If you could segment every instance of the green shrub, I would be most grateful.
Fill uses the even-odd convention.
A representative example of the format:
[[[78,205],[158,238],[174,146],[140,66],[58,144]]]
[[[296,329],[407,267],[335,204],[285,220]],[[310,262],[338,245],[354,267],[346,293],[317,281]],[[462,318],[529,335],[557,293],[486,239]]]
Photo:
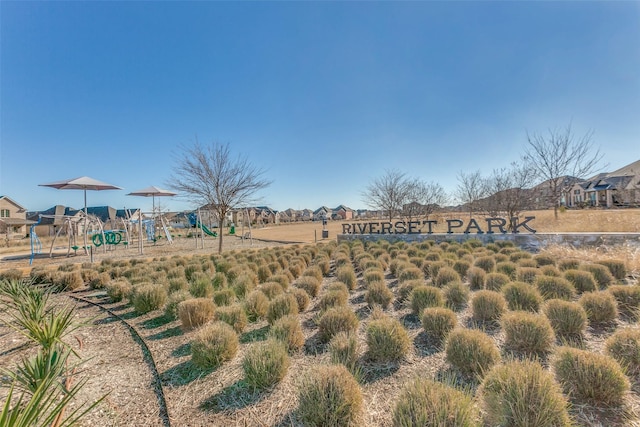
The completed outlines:
[[[496,291],[483,290],[481,291],[477,291],[471,300],[472,314],[473,319],[480,322],[485,322],[498,321],[506,309],[506,302],[504,297]]]
[[[638,317],[640,306],[640,286],[636,285],[613,285],[607,289],[615,299],[619,310],[623,315],[631,317]]]
[[[557,299],[547,300],[544,308],[544,312],[556,334],[563,338],[580,337],[585,331],[587,324],[587,314],[581,305],[575,302],[571,302]]]
[[[411,305],[413,313],[419,316],[425,308],[432,307],[440,307],[444,305],[444,298],[440,289],[432,286],[418,286],[413,289],[410,297]]]
[[[250,293],[246,296],[244,303],[244,308],[249,320],[253,322],[257,320],[266,316],[269,303],[268,298],[259,290],[255,290]]]
[[[192,298],[179,303],[177,307],[177,313],[183,329],[186,330],[194,329],[203,325],[210,321],[214,317],[215,306],[212,300],[208,298]]]
[[[375,362],[391,362],[400,360],[407,354],[411,342],[406,330],[398,320],[387,317],[369,321],[366,332],[366,339],[368,347],[367,358]]]
[[[336,279],[341,282],[345,283],[350,290],[355,290],[357,286],[357,278],[352,266],[350,265],[346,265],[337,269],[336,275]]]
[[[535,283],[536,279],[539,274],[539,270],[534,267],[525,267],[521,266],[517,268],[516,275],[517,280],[523,282],[531,284]]]
[[[452,282],[445,286],[442,291],[445,299],[445,303],[447,307],[451,309],[456,311],[460,310],[467,305],[469,297],[470,291],[468,286],[459,281],[455,282]]]
[[[525,360],[509,362],[495,367],[486,375],[479,391],[482,400],[486,424],[493,426],[562,427],[569,427],[573,425],[568,414],[568,403],[563,395],[560,387],[551,374],[544,370],[538,362]]]
[[[486,290],[500,291],[505,284],[509,283],[510,279],[506,274],[500,273],[495,272],[493,273],[488,273],[486,277],[485,286]]]
[[[162,286],[158,285],[149,284],[147,285],[143,285],[136,288],[133,295],[132,302],[136,313],[143,314],[162,308],[166,302],[167,298],[166,290]]]
[[[550,351],[555,340],[554,331],[549,321],[545,316],[523,311],[506,312],[501,319],[501,325],[505,335],[505,347],[510,350],[532,356],[542,355],[546,354]]]
[[[328,345],[332,364],[343,364],[350,372],[355,373],[357,369],[358,355],[358,340],[356,335],[352,333],[340,332],[333,336]]]
[[[534,312],[538,311],[542,302],[542,297],[539,292],[538,289],[531,285],[523,282],[510,282],[501,289],[510,310],[522,310]]]
[[[231,306],[217,307],[214,317],[216,321],[221,321],[228,324],[233,328],[236,333],[241,333],[247,325],[248,319],[246,314],[243,308],[239,305],[235,305]]]
[[[261,390],[266,389],[276,384],[282,380],[286,374],[290,363],[289,357],[286,349],[283,343],[274,339],[269,339],[264,342],[257,343],[248,349],[242,363],[246,383],[256,390]]]
[[[178,310],[177,308],[179,303],[188,299],[192,296],[185,290],[180,290],[182,291],[177,291],[169,295],[164,310],[164,314],[167,319],[174,320],[178,319]]]
[[[605,346],[607,353],[615,359],[625,370],[627,374],[637,376],[640,372],[640,331],[636,329],[619,329],[610,337],[606,341]]]
[[[359,322],[355,313],[349,307],[339,307],[330,309],[322,315],[318,323],[320,341],[327,342],[335,335],[340,332],[347,332],[347,333],[356,331]]]
[[[107,295],[109,296],[112,302],[119,302],[131,295],[133,289],[130,283],[125,279],[119,279],[109,283],[106,288]]]
[[[235,294],[232,288],[228,288],[214,291],[213,296],[214,303],[218,306],[227,306],[231,304],[235,301]]]
[[[569,281],[561,277],[543,276],[538,276],[535,281],[535,283],[542,296],[545,300],[552,299],[559,299],[570,300],[575,297],[575,289]]]
[[[615,281],[614,277],[606,266],[599,264],[582,264],[579,269],[590,272],[594,277],[597,283],[600,288],[606,288]]]
[[[460,275],[453,268],[449,267],[444,267],[439,269],[438,273],[433,282],[436,286],[441,288],[450,283],[456,281],[460,281]]]
[[[405,385],[401,390],[392,413],[394,427],[479,427],[479,414],[472,397],[468,394],[439,382],[422,378],[419,378]]]
[[[376,305],[380,305],[383,309],[387,308],[393,299],[393,294],[384,282],[374,282],[369,285],[367,291],[365,295],[365,300],[370,307],[372,307]]]
[[[300,276],[294,284],[297,287],[306,291],[308,295],[312,298],[316,297],[320,291],[321,282],[314,277],[310,276]]]
[[[274,322],[269,331],[269,335],[285,344],[288,351],[293,352],[298,351],[304,344],[305,340],[299,318],[295,315],[287,315],[280,318]]]
[[[231,360],[235,355],[239,346],[239,342],[238,337],[231,326],[222,322],[216,322],[205,326],[197,331],[191,344],[192,363],[201,369],[216,368],[226,361]]]
[[[470,286],[472,290],[477,290],[484,289],[487,274],[486,271],[478,267],[471,267],[467,272],[467,278],[469,282]]]
[[[630,386],[629,382],[618,363],[611,357],[588,351],[564,347],[557,351],[553,365],[558,380],[567,394],[577,401],[589,403],[595,405],[618,406],[622,404],[625,393],[629,390]]]
[[[586,271],[573,269],[569,269],[564,272],[564,278],[568,280],[576,289],[577,293],[581,294],[585,292],[590,292],[596,290],[596,283],[594,278],[591,273]]]
[[[611,294],[607,292],[588,292],[583,294],[579,301],[586,313],[591,325],[598,325],[607,324],[613,322],[618,317],[617,303]]]
[[[438,307],[431,307],[423,310],[421,321],[422,326],[427,336],[439,342],[444,340],[451,330],[453,330],[457,324],[457,318],[455,313],[450,309]]]
[[[301,313],[305,311],[308,306],[310,302],[310,298],[308,293],[302,289],[295,287],[293,287],[288,290],[288,293],[292,294],[296,298],[298,305],[298,312]]]
[[[298,315],[298,306],[297,299],[292,294],[286,293],[288,294],[282,294],[277,296],[272,300],[268,304],[266,317],[269,324],[273,324],[278,319],[287,315]]]
[[[450,332],[446,341],[445,352],[447,362],[464,374],[481,375],[489,370],[492,366],[500,361],[500,353],[497,347],[489,336],[479,330],[465,329],[455,329]]]
[[[625,261],[621,260],[601,260],[596,263],[604,266],[608,268],[612,276],[617,280],[624,280],[628,273],[628,269]]]
[[[356,380],[343,365],[317,366],[304,380],[299,390],[298,401],[299,399],[298,414],[304,425],[311,427],[321,427],[330,426],[339,427],[353,425],[362,410],[362,393]]]

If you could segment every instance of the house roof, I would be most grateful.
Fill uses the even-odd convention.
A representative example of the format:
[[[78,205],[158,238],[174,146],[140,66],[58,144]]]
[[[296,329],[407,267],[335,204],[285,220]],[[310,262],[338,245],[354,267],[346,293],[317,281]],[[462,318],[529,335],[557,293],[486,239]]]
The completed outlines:
[[[331,210],[325,206],[321,206],[321,207],[317,209],[312,213],[317,214],[322,212],[322,211],[326,212],[330,212]]]
[[[340,205],[333,209],[333,211],[337,211],[342,210],[347,211],[351,211],[353,210],[349,208],[341,204],[342,205]]]
[[[36,223],[36,221],[18,218],[0,218],[0,222],[2,222],[6,224],[7,225],[17,226],[22,225],[31,225]]]
[[[629,176],[640,175],[640,160],[638,160],[606,175],[608,177]]]
[[[18,207],[20,212],[25,212],[26,210],[24,207],[12,199],[7,196],[2,195],[1,197],[0,195],[0,200],[4,199],[8,201],[17,207]]]

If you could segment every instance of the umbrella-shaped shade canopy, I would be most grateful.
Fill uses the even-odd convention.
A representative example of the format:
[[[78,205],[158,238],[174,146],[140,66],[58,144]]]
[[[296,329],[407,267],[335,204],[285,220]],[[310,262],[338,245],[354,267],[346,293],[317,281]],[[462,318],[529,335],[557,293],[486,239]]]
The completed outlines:
[[[162,196],[175,196],[176,193],[154,186],[149,186],[149,187],[129,193],[126,195],[137,196],[149,197]]]
[[[59,189],[70,189],[91,190],[95,191],[106,190],[120,190],[122,188],[85,176],[83,177],[75,178],[67,180],[53,182],[39,185]]]

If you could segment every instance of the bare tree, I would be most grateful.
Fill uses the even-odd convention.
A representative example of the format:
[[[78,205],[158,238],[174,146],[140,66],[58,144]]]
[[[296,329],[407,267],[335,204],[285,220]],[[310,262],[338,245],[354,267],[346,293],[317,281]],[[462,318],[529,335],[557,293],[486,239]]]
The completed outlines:
[[[257,191],[268,186],[271,182],[263,178],[264,171],[255,167],[243,156],[232,157],[228,144],[214,144],[204,147],[197,142],[190,147],[182,146],[176,159],[176,163],[168,186],[185,195],[196,204],[206,204],[216,213],[221,230],[223,221],[231,209],[249,205],[254,201],[253,197]],[[222,253],[223,233],[219,232],[218,251]]]
[[[466,173],[462,171],[459,172],[457,177],[459,182],[456,191],[456,196],[463,205],[467,205],[471,217],[474,211],[477,211],[481,205],[481,200],[488,195],[487,180],[482,176],[480,171]]]
[[[558,208],[562,194],[567,191],[574,183],[587,177],[601,168],[599,164],[603,156],[598,149],[594,149],[592,137],[594,132],[590,131],[581,137],[577,137],[572,133],[571,124],[565,130],[550,129],[547,135],[535,134],[527,135],[527,144],[524,150],[523,160],[535,170],[539,179],[547,183],[547,199],[553,204],[555,220],[558,220]]]
[[[532,192],[530,188],[534,182],[536,175],[535,170],[528,164],[517,162],[512,162],[509,168],[495,169],[492,174],[488,179],[488,191],[491,195],[486,199],[487,210],[493,215],[497,215],[502,214],[508,218],[516,217],[524,210],[530,207],[531,204]]]
[[[396,170],[387,170],[383,176],[375,179],[372,183],[367,186],[366,190],[362,193],[363,201],[372,208],[384,211],[391,221],[395,215],[399,213],[406,202],[409,188],[409,183],[404,174]]]
[[[425,217],[428,219],[429,216],[448,201],[448,197],[443,187],[438,182],[426,182],[419,179],[415,179],[408,182],[406,203],[403,205],[402,212],[410,221],[415,217]]]

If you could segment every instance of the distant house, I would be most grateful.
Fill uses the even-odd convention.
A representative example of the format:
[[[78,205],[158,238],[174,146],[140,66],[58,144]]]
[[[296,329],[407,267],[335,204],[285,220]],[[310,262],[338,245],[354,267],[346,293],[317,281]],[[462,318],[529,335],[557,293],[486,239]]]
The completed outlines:
[[[299,215],[298,217],[300,221],[309,221],[313,220],[313,211],[310,210],[305,208],[300,211],[299,210]]]
[[[34,228],[37,235],[42,236],[55,236],[61,228],[67,226],[67,220],[77,224],[84,214],[81,210],[63,206],[64,205],[56,205],[46,210],[40,211],[30,211],[26,214],[28,219],[38,223]],[[80,230],[76,228],[75,233],[79,233]]]
[[[7,238],[10,238],[16,235],[22,237],[24,237],[27,233],[27,225],[34,223],[26,219],[26,209],[18,203],[7,196],[0,196],[0,233],[6,234]]]
[[[264,224],[278,224],[280,216],[278,211],[266,206],[260,206],[256,207],[257,215],[257,222]]]
[[[316,209],[313,213],[313,220],[316,221],[330,219],[331,215],[331,210],[325,206],[321,206],[320,208]]]
[[[289,222],[295,222],[301,220],[301,212],[290,208],[281,213],[281,221],[285,221],[285,219]],[[282,217],[282,213],[283,214],[287,216],[286,217]]]
[[[582,207],[586,206],[603,207],[619,207],[640,206],[640,159],[613,172],[599,174],[587,180],[576,182],[562,197],[561,204],[571,207]]]
[[[353,219],[354,215],[354,211],[351,209],[343,205],[339,205],[339,206],[333,209],[331,215],[332,219],[337,220],[346,220]]]

